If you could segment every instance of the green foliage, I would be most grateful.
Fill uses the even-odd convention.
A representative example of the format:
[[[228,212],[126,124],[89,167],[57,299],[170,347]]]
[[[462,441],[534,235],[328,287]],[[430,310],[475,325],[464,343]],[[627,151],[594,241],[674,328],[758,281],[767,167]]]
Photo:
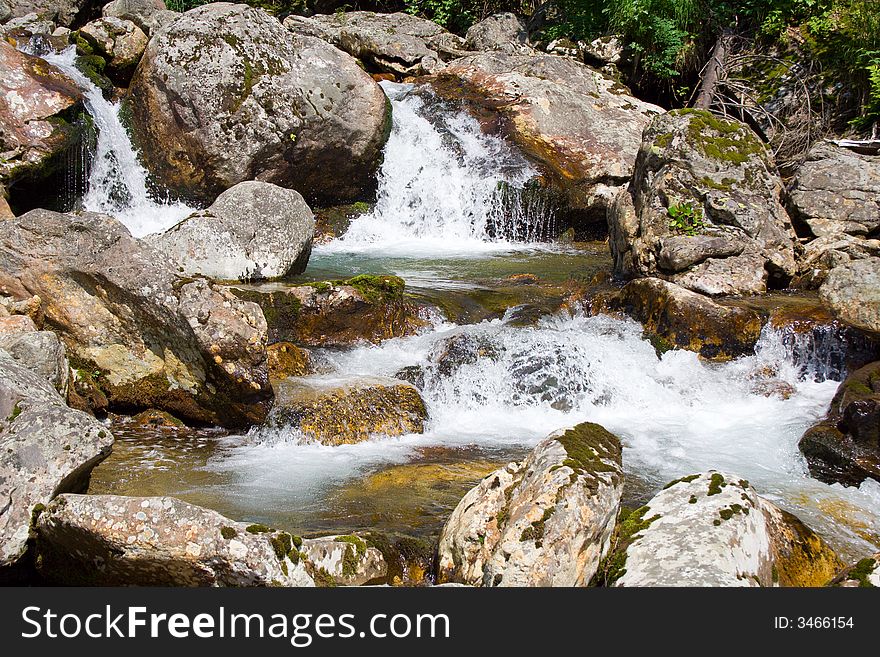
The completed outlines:
[[[702,231],[706,226],[703,220],[703,216],[702,209],[690,202],[682,202],[682,203],[670,205],[667,209],[668,216],[670,217],[669,228],[679,233],[689,236],[693,236]]]

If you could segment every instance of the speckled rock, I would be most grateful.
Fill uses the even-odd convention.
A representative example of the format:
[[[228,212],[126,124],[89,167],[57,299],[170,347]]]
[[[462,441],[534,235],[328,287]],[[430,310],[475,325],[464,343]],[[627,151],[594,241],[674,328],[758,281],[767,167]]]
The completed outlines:
[[[696,352],[708,359],[725,360],[752,353],[762,331],[762,319],[757,313],[749,309],[723,306],[702,295],[670,282],[655,278],[631,280],[620,292],[598,301],[592,310],[602,312],[622,312],[642,323],[646,331],[661,349],[680,348]]]
[[[799,448],[806,457],[810,472],[813,476],[830,484],[836,483],[858,486],[868,477],[880,482],[880,362],[873,362],[851,373],[840,385],[830,405],[828,413],[824,419],[807,430],[799,441]]]
[[[12,10],[7,0],[0,0],[0,23],[3,23],[9,19],[12,15]]]
[[[361,275],[342,281],[326,281],[280,288],[272,285],[264,287],[232,288],[239,297],[256,303],[262,308],[268,323],[270,341],[288,341],[308,347],[341,347],[363,342],[377,343],[386,339],[414,334],[428,325],[422,307],[405,297],[405,284],[402,279],[392,276]]]
[[[67,215],[36,209],[6,223],[0,235],[0,287],[19,300],[38,295],[46,324],[60,336],[75,367],[97,374],[97,380],[112,404],[128,408],[159,408],[193,421],[240,426],[262,421],[271,395],[265,359],[265,325],[259,309],[208,286],[204,281],[190,283],[178,277],[166,259],[147,243],[134,239],[122,224],[108,216],[95,214]]]
[[[288,342],[277,342],[267,346],[268,365],[270,380],[279,381],[291,377],[301,377],[310,374],[312,370],[311,357],[308,351]]]
[[[81,27],[78,34],[91,49],[93,53],[103,57],[106,62],[105,72],[116,83],[123,86],[127,84],[146,48],[148,37],[134,22],[115,17],[102,17]]]
[[[862,559],[846,568],[833,579],[830,583],[831,586],[844,587],[850,588],[855,587],[867,588],[876,587],[880,587],[880,552],[869,557]]]
[[[64,26],[69,26],[75,22],[77,18],[85,14],[93,7],[99,4],[93,0],[5,0],[10,7],[12,16],[19,17],[32,13],[37,13],[52,21]]]
[[[466,101],[466,106],[514,141],[539,166],[551,185],[563,193],[569,209],[583,213],[593,222],[604,222],[606,208],[616,192],[631,176],[644,127],[663,109],[634,98],[615,82],[593,69],[573,60],[552,55],[514,55],[496,51],[456,59],[432,79],[433,88],[444,98]]]
[[[858,260],[869,258],[880,258],[880,240],[859,238],[844,234],[832,236],[825,236],[812,240],[805,245],[803,254],[798,258],[798,275],[792,282],[793,287],[805,289],[818,289],[826,280],[829,272],[836,267]]]
[[[132,497],[109,495],[61,495],[45,509],[36,524],[39,571],[48,581],[60,584],[115,586],[314,586],[299,556],[292,535],[262,526],[235,522],[215,512],[168,497]]]
[[[276,400],[267,422],[270,427],[289,427],[306,438],[327,445],[351,444],[361,442],[375,435],[395,436],[423,432],[427,411],[418,389],[400,380],[377,377],[362,377],[350,380],[316,376],[301,378],[289,378],[275,384]]]
[[[4,39],[0,39],[0,70],[4,71],[0,79],[0,183],[9,184],[24,177],[44,178],[60,166],[62,154],[79,142],[83,130],[75,123],[82,110],[82,92],[60,70],[41,59],[22,53]]]
[[[0,347],[21,364],[42,376],[65,398],[67,394],[69,375],[69,366],[64,346],[56,335],[50,331],[34,331],[25,333],[9,334],[0,333]]]
[[[832,269],[819,290],[820,298],[832,311],[838,319],[856,328],[880,334],[880,257],[869,257],[842,264]]]
[[[645,130],[630,186],[618,194],[608,212],[609,240],[616,274],[626,277],[656,276],[708,295],[763,293],[770,286],[785,287],[797,272],[794,254],[794,231],[781,203],[782,183],[775,173],[771,153],[749,127],[735,120],[721,119],[701,110],[676,110],[655,118]]]
[[[178,264],[180,272],[189,276],[200,275],[223,280],[246,280],[278,278],[303,272],[307,264],[315,228],[315,221],[310,209],[298,192],[262,182],[246,181],[238,184],[222,193],[209,208],[195,213],[164,233],[151,238],[151,242]]]
[[[57,493],[85,491],[91,470],[109,454],[113,441],[112,434],[93,418],[82,412],[68,408],[58,393],[43,376],[24,366],[0,348],[0,579],[14,579],[14,571],[25,555],[33,518]]]
[[[259,180],[298,190],[308,199],[351,200],[375,188],[375,175],[390,128],[390,104],[381,89],[351,56],[314,37],[295,35],[264,11],[241,4],[219,2],[193,8],[153,34],[129,89],[133,131],[147,166],[163,185],[197,200],[211,202],[221,192],[244,180]]]
[[[314,574],[314,578],[319,585],[333,584],[347,586],[356,586],[385,578],[388,573],[388,567],[381,552],[374,547],[369,546],[364,539],[356,535],[338,535],[302,540],[301,555],[306,562],[307,569]]]
[[[117,18],[130,21],[139,27],[145,34],[149,35],[154,31],[161,28],[177,17],[177,12],[167,10],[164,0],[113,0],[102,7],[102,16]]]
[[[880,226],[880,157],[857,154],[850,150],[827,143],[820,143],[811,150],[807,159],[796,171],[789,195],[789,204],[795,218],[803,222],[816,237],[838,237],[845,234],[864,235],[875,233]]]
[[[492,15],[476,23],[469,28],[465,36],[467,48],[474,51],[499,51],[514,54],[535,54],[529,42],[528,34],[522,21],[514,14],[509,11]]]
[[[463,40],[437,24],[423,18],[400,12],[387,14],[364,11],[338,12],[331,15],[317,14],[308,18],[294,15],[286,18],[283,25],[295,33],[318,37],[364,62],[373,70],[388,72],[398,76],[430,74],[440,69],[451,56],[465,54],[466,46]]]
[[[453,512],[442,531],[438,551],[438,583],[452,581],[481,586],[584,586],[589,583],[609,547],[622,491],[621,446],[618,438],[596,424],[584,423],[573,428],[559,431],[541,442],[523,462],[511,464],[489,475],[476,487],[468,492]]]
[[[622,518],[615,539],[616,551],[603,566],[606,582],[619,586],[704,586],[727,587],[767,586],[824,586],[841,567],[838,557],[821,539],[791,514],[782,510],[758,495],[748,482],[731,475],[711,471],[704,474],[688,476],[670,483],[645,506]]]

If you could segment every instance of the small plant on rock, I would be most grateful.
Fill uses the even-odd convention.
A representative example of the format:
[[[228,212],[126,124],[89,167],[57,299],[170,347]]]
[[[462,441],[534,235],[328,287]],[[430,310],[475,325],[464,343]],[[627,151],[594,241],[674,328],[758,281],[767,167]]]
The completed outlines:
[[[670,219],[669,224],[669,228],[678,233],[684,234],[688,236],[693,236],[702,231],[706,226],[703,220],[703,214],[702,209],[690,202],[681,202],[683,203],[673,204],[667,208],[667,212]]]

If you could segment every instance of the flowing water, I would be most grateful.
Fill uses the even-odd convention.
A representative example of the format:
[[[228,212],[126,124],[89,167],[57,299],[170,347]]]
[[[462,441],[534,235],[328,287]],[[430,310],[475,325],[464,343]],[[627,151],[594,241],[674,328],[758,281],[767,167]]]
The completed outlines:
[[[43,58],[60,69],[83,90],[85,106],[94,123],[97,135],[94,153],[83,161],[87,167],[85,192],[79,204],[83,210],[110,214],[123,222],[135,237],[165,231],[195,210],[182,202],[174,202],[151,190],[147,171],[140,163],[137,152],[120,117],[121,103],[114,103],[105,99],[101,90],[75,66],[76,48],[72,46],[62,52],[45,54]]]
[[[386,149],[375,209],[354,220],[345,236],[316,248],[303,279],[337,278],[360,273],[394,273],[408,280],[408,293],[446,309],[446,318],[419,336],[315,354],[327,377],[393,376],[404,368],[420,368],[430,418],[424,434],[391,438],[379,436],[362,444],[327,447],[308,443],[293,430],[257,431],[241,436],[170,430],[120,428],[113,455],[94,471],[92,492],[176,495],[239,519],[265,522],[300,533],[376,529],[433,537],[464,492],[494,467],[520,457],[551,431],[586,420],[599,422],[623,439],[628,502],[641,503],[672,478],[714,468],[748,479],[763,494],[803,518],[848,556],[860,556],[880,543],[880,485],[870,481],[857,488],[825,485],[809,477],[796,443],[804,430],[824,414],[842,373],[833,350],[767,329],[754,355],[724,364],[708,364],[690,352],[672,351],[659,356],[634,322],[556,310],[567,279],[586,279],[610,266],[605,245],[554,245],[539,241],[553,233],[553,211],[529,190],[536,171],[502,140],[482,134],[477,121],[410,85],[382,84],[393,105],[393,129]],[[138,236],[165,229],[191,210],[156,196],[120,119],[120,110],[77,70],[70,50],[46,57],[82,86],[98,135],[82,207],[116,215]],[[480,346],[478,357],[451,365],[439,357],[449,338]],[[543,301],[547,306],[540,321],[512,323],[508,307]],[[754,384],[768,373],[794,390],[789,399],[762,396]],[[510,280],[512,274],[534,274],[542,284],[522,287]]]

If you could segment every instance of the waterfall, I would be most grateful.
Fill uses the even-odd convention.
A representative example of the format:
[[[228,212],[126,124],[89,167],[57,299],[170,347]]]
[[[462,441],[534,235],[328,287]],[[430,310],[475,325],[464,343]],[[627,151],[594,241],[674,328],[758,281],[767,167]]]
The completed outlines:
[[[137,151],[120,118],[121,104],[107,101],[98,87],[76,67],[76,49],[72,46],[59,53],[42,54],[43,59],[60,69],[83,91],[85,106],[94,123],[97,134],[94,152],[88,163],[86,189],[80,203],[83,210],[108,214],[117,218],[137,237],[166,230],[194,211],[192,207],[179,202],[158,198],[150,189],[147,170],[140,163]]]
[[[495,251],[547,238],[552,231],[553,213],[534,182],[537,172],[522,156],[499,137],[483,134],[477,120],[460,109],[450,107],[438,100],[429,89],[412,85],[381,82],[391,102],[393,124],[380,173],[376,207],[372,211],[354,220],[346,234],[321,250],[343,252],[367,252],[375,250],[406,255],[457,252],[461,253]]]

